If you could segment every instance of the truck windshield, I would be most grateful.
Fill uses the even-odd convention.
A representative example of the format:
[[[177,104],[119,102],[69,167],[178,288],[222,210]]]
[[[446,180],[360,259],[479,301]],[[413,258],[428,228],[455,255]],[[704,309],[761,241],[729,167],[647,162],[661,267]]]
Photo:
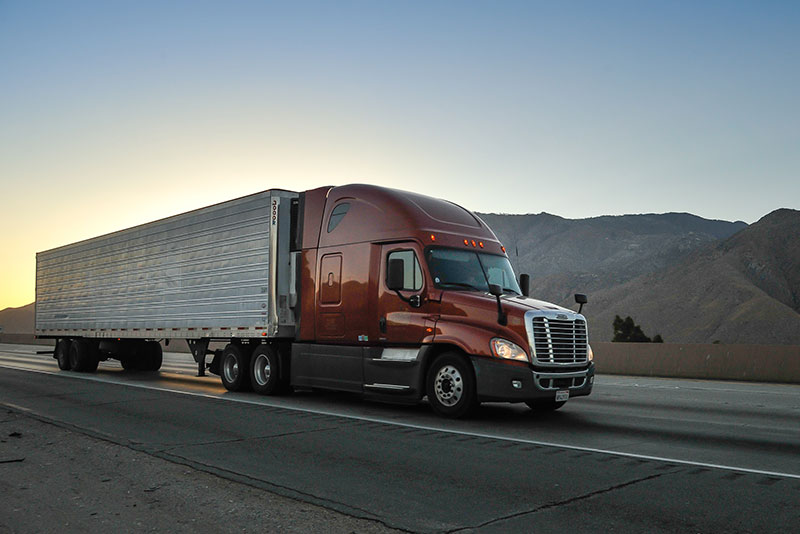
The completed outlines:
[[[472,251],[437,248],[429,248],[426,252],[426,258],[435,286],[442,289],[458,289],[489,292],[489,283],[501,286],[506,293],[522,294],[509,261],[506,257]]]

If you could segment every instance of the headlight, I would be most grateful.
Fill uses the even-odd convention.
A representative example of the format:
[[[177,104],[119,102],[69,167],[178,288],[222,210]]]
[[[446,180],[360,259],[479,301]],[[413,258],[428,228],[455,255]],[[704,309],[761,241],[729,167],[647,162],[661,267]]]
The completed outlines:
[[[490,343],[493,354],[499,358],[529,362],[526,352],[519,346],[507,340],[499,338],[493,338]]]
[[[590,345],[587,345],[587,355],[588,361],[593,361],[593,351]]]

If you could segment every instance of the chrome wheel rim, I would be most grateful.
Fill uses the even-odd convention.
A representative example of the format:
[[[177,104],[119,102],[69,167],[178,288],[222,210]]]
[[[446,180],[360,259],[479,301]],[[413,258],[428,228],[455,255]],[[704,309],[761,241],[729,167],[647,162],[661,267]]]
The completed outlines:
[[[271,373],[271,368],[269,360],[266,354],[261,354],[255,359],[254,370],[254,377],[258,386],[265,386],[269,381]]]
[[[239,367],[237,359],[233,356],[228,356],[225,360],[223,368],[224,375],[227,382],[232,383],[237,379],[239,372]]]
[[[434,384],[434,390],[438,402],[445,406],[450,407],[454,406],[462,399],[464,386],[462,376],[458,369],[451,365],[447,365],[440,368],[435,377]]]

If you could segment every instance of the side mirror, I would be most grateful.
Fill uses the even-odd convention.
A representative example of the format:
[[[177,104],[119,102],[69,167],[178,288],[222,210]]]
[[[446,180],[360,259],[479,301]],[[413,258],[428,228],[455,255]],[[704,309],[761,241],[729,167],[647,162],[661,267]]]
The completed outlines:
[[[503,294],[503,290],[502,286],[495,284],[489,284],[489,291],[491,295],[495,296],[497,301],[498,317],[498,324],[505,326],[507,323],[507,317],[503,309],[500,296]]]
[[[387,271],[387,287],[393,291],[399,291],[403,289],[404,283],[404,260],[397,258],[388,260]]]
[[[407,298],[402,295],[400,291],[404,290],[404,278],[405,264],[404,259],[396,258],[388,260],[387,271],[387,287],[392,291],[394,291],[401,300],[408,303],[413,308],[420,308],[422,305],[422,297],[418,293]]]
[[[582,312],[583,305],[587,303],[588,301],[588,297],[584,294],[577,294],[577,293],[574,295],[575,301],[578,305],[579,303],[579,308],[578,313]]]
[[[527,274],[521,274],[519,282],[522,293],[522,295],[526,297],[530,296],[530,276]]]

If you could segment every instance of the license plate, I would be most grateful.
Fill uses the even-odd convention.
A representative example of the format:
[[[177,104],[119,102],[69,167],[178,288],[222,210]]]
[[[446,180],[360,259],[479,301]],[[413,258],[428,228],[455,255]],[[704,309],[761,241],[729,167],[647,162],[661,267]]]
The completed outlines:
[[[569,390],[559,390],[558,392],[557,390],[555,397],[555,401],[558,402],[567,401],[569,398]]]

